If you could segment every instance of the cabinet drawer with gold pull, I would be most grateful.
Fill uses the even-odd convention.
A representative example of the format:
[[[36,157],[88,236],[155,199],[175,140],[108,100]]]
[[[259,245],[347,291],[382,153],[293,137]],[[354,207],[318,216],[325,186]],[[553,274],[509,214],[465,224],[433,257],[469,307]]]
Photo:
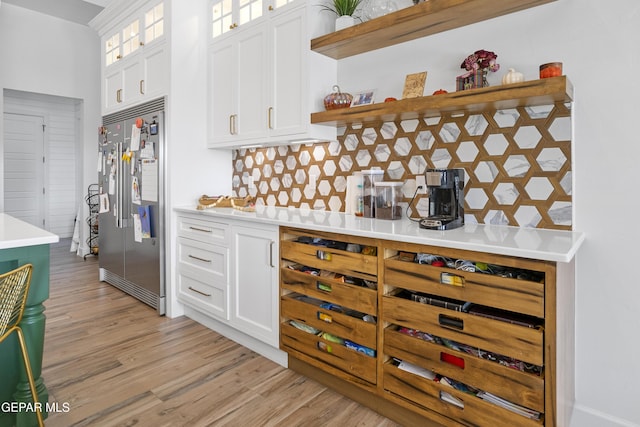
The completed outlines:
[[[540,366],[544,364],[543,357],[543,328],[531,328],[475,315],[412,301],[391,294],[384,297],[382,303],[382,316],[384,321],[433,334],[440,337],[470,345],[517,359],[522,361]]]
[[[357,343],[375,350],[377,346],[376,343],[376,324],[366,322],[364,318],[360,318],[349,315],[349,309],[345,307],[340,307],[341,313],[333,310],[307,303],[304,299],[296,299],[301,294],[289,294],[289,296],[283,296],[281,300],[281,312],[283,318],[301,321],[306,324],[320,330],[337,336],[346,337]]]
[[[401,261],[396,258],[385,259],[385,282],[389,285],[423,293],[440,295],[446,297],[518,312],[533,316],[544,317],[544,282],[501,277],[496,275],[465,271],[444,267],[437,267],[426,264]]]
[[[451,425],[471,425],[481,427],[492,427],[499,425],[514,427],[541,427],[541,421],[537,419],[531,419],[522,415],[508,410],[486,401],[471,394],[460,391],[454,388],[403,370],[393,365],[391,360],[385,363],[383,377],[384,389],[393,395],[417,404],[417,407],[437,412],[456,421],[452,421]]]
[[[209,314],[228,320],[229,318],[228,297],[229,287],[227,283],[214,282],[210,280],[210,276],[191,269],[180,268],[177,278],[178,282],[178,299]]]
[[[281,287],[286,290],[295,292],[306,295],[346,307],[369,314],[376,315],[377,311],[377,294],[376,290],[353,285],[328,278],[316,276],[290,269],[285,267],[281,269],[280,273],[281,281]]]
[[[392,325],[386,328],[384,334],[384,353],[388,356],[411,363],[472,387],[501,396],[509,401],[535,410],[539,412],[544,412],[544,376],[540,371],[526,370],[530,365],[520,364],[523,370],[518,370],[513,367],[504,365],[498,360],[498,356],[474,348],[478,353],[474,355],[467,352],[462,348],[456,349],[457,344],[444,345],[422,339],[417,335],[412,336],[407,333],[402,333],[403,328],[398,328]],[[486,358],[476,356],[482,353]]]
[[[211,280],[220,283],[228,284],[228,249],[180,237],[178,239],[178,248],[177,259],[181,270],[186,269],[194,271],[211,276]]]
[[[196,240],[201,242],[228,246],[230,242],[230,232],[229,227],[227,224],[185,216],[179,216],[177,223],[177,228],[178,236]]]

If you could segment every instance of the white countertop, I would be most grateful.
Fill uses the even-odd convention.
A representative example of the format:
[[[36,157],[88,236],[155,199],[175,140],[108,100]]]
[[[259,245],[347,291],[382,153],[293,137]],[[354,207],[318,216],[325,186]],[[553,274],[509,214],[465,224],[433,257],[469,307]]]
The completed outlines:
[[[4,213],[0,213],[0,249],[6,249],[54,243],[59,241],[59,237],[56,235],[13,217]]]
[[[199,211],[194,207],[182,207],[174,209],[178,212],[197,214],[210,217],[241,220],[322,231],[340,233],[388,240],[392,240],[443,247],[484,252],[558,262],[570,262],[584,240],[584,233],[571,231],[541,229],[477,224],[469,224],[457,229],[441,231],[421,229],[417,223],[406,218],[398,220],[380,220],[358,217],[337,212],[288,208],[257,206],[255,212],[244,212],[231,208],[213,208]]]

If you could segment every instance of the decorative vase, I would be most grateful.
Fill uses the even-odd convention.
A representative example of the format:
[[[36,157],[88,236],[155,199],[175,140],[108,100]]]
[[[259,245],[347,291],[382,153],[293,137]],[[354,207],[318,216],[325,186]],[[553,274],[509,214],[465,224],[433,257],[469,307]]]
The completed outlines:
[[[478,69],[476,70],[472,70],[460,76],[456,77],[456,85],[457,91],[480,88],[489,86],[487,79],[488,69]]]
[[[367,1],[363,8],[363,11],[367,19],[374,19],[385,15],[392,12],[395,12],[398,8],[395,2],[391,0],[367,0]]]
[[[488,87],[490,86],[487,80],[487,77],[488,71],[486,68],[481,70],[482,72],[482,81],[480,87]]]
[[[347,15],[343,15],[336,18],[335,25],[335,31],[337,31],[353,26],[355,23],[355,18],[351,16]]]

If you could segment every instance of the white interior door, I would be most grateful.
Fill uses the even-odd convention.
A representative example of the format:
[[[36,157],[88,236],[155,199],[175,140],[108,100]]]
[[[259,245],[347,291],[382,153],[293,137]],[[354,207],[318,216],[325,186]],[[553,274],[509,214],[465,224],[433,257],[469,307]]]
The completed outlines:
[[[45,227],[45,216],[44,171],[44,117],[35,115],[28,115],[9,113],[4,113],[4,212],[38,227]]]

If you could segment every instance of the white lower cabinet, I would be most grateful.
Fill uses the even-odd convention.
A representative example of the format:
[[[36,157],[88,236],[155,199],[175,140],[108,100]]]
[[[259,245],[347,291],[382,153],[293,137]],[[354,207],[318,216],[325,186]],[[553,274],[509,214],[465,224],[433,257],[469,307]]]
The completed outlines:
[[[229,259],[229,250],[230,249],[180,237],[178,241],[178,293],[181,300],[198,308],[215,317],[225,320],[229,320],[229,277],[228,273]]]
[[[178,217],[177,230],[178,235],[176,256],[177,270],[177,296],[179,301],[200,313],[271,347],[279,348],[278,259],[279,253],[278,226],[209,218],[205,215],[182,215]]]
[[[262,225],[258,228],[253,226],[233,225],[232,230],[233,248],[232,252],[233,268],[232,292],[234,303],[232,310],[231,323],[238,329],[254,337],[275,347],[279,346],[278,311],[278,227]]]

